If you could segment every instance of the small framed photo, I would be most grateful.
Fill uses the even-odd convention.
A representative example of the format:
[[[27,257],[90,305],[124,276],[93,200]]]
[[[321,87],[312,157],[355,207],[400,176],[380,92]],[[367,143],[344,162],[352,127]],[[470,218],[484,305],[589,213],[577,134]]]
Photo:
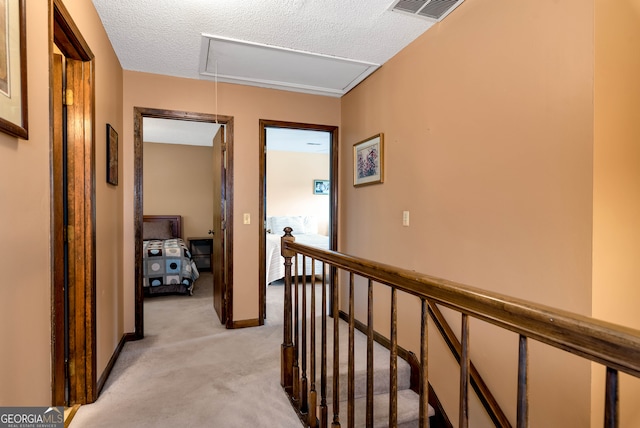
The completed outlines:
[[[328,195],[329,193],[330,188],[330,184],[329,180],[314,180],[313,187],[313,193],[316,195]]]
[[[372,184],[383,183],[384,162],[383,159],[384,153],[383,138],[383,134],[380,133],[353,145],[353,185],[357,187]]]
[[[117,186],[118,184],[118,134],[110,124],[106,124],[107,157],[106,155],[107,162],[107,183]]]

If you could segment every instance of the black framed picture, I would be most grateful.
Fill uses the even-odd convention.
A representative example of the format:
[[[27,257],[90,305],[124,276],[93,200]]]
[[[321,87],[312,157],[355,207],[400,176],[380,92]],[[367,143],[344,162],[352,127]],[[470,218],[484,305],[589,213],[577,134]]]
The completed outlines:
[[[314,195],[328,195],[329,193],[330,188],[330,184],[329,180],[314,180],[313,191]]]
[[[111,184],[115,186],[118,185],[118,134],[110,124],[106,124],[107,158],[106,164],[107,176],[107,183]]]

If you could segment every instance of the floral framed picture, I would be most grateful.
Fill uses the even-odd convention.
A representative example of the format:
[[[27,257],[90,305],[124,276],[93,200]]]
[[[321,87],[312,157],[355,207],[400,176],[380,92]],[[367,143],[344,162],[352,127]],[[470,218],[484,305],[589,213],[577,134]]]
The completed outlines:
[[[383,134],[381,133],[360,142],[354,144],[353,149],[353,185],[357,187],[372,184],[383,183],[384,179],[384,141]]]
[[[19,138],[28,139],[27,77],[26,38],[26,23],[25,0],[0,0],[0,131]]]

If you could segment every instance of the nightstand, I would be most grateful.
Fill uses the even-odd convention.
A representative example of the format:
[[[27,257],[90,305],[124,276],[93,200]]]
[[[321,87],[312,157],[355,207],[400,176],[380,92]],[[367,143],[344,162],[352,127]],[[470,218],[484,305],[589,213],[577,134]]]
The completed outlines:
[[[213,237],[187,237],[192,258],[196,264],[198,270],[205,271],[212,271]]]

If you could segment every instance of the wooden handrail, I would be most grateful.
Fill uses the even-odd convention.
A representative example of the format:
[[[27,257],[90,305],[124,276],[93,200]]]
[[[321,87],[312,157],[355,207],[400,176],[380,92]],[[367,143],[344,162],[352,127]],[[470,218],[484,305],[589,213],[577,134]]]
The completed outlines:
[[[389,374],[389,427],[397,427],[397,356],[401,349],[397,344],[397,292],[401,291],[418,297],[422,303],[420,348],[419,379],[415,381],[412,373],[412,389],[418,382],[420,399],[419,426],[428,428],[430,422],[426,414],[428,376],[427,345],[428,337],[426,317],[430,315],[460,365],[459,423],[462,428],[468,426],[468,388],[471,383],[492,421],[499,427],[511,427],[509,422],[477,372],[469,357],[469,316],[519,334],[518,367],[517,427],[528,427],[528,338],[533,339],[606,366],[605,427],[618,427],[618,371],[640,378],[640,331],[500,294],[333,251],[297,244],[290,228],[286,228],[282,239],[282,255],[285,259],[285,321],[282,351],[282,384],[306,426],[328,428],[326,397],[327,372],[326,367],[326,267],[330,266],[332,291],[331,312],[334,318],[333,403],[332,428],[340,427],[339,402],[338,302],[337,269],[349,272],[348,309],[349,339],[347,384],[347,426],[354,426],[354,331],[356,327],[367,334],[367,390],[366,427],[373,426],[372,337],[381,335],[373,331],[372,283],[376,282],[391,287],[390,334],[387,347],[390,351]],[[306,374],[307,349],[305,257],[312,261],[311,307],[315,309],[315,262],[323,262],[323,300],[321,388],[319,410],[315,382],[315,345],[311,345],[311,388],[309,392]],[[354,318],[354,275],[368,279],[368,314],[366,326],[357,327],[360,322]],[[302,302],[301,337],[299,337],[298,296],[298,262],[295,271],[295,295],[291,295],[292,278],[291,259],[302,255]],[[441,305],[462,313],[461,343],[441,315],[437,305]],[[311,341],[315,344],[315,311],[311,309]],[[450,424],[444,418],[435,423]],[[302,363],[302,372],[298,366],[299,359]],[[317,420],[316,409],[320,412]]]
[[[282,240],[283,252],[289,250],[342,269],[352,272],[376,282],[388,285],[407,293],[432,300],[439,304],[498,326],[524,336],[547,344],[636,377],[640,377],[640,331],[566,311],[449,281],[334,251],[299,244],[289,240]]]

